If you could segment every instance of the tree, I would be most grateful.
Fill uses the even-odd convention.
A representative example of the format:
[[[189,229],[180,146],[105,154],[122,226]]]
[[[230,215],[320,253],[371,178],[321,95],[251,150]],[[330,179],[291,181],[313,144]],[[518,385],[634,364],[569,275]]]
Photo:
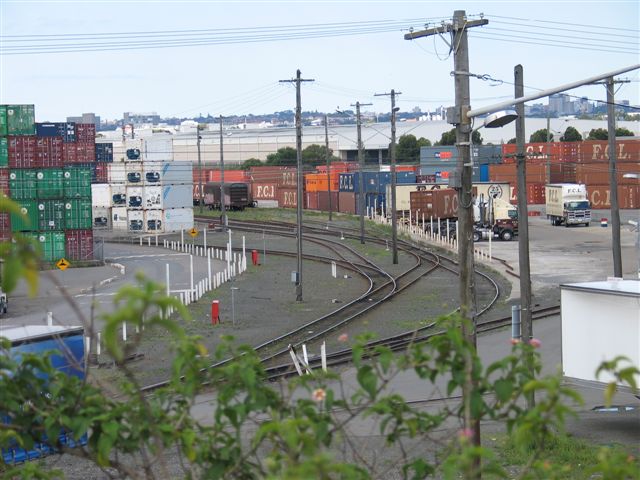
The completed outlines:
[[[455,128],[443,133],[441,137],[440,141],[436,142],[436,145],[443,146],[452,146],[456,144],[456,129]],[[480,145],[484,142],[478,130],[474,130],[472,134],[472,141],[474,145]]]
[[[582,136],[574,127],[568,126],[563,135],[560,139],[560,141],[564,142],[568,142],[581,141],[583,140]]]
[[[510,139],[509,139],[507,143],[508,144],[513,144],[517,143],[517,141],[515,137],[514,137]]]
[[[270,154],[267,156],[266,163],[268,165],[285,165],[283,166],[296,165],[297,163],[297,153],[295,148],[289,147],[285,147],[278,149],[276,153]]]
[[[431,146],[431,142],[429,140],[422,137],[418,139],[413,134],[407,134],[399,137],[396,147],[396,159],[398,163],[419,163],[420,157],[420,148],[423,146]]]
[[[326,163],[327,150],[326,146],[322,145],[312,144],[303,149],[302,154],[302,160],[303,164],[314,165],[314,166]],[[339,159],[333,155],[333,150],[329,148],[329,158],[330,162],[336,161]]]
[[[242,163],[240,168],[243,170],[247,170],[255,166],[261,166],[265,164],[261,161],[255,158],[249,158]]]
[[[608,140],[608,130],[603,128],[599,128],[597,129],[592,129],[589,133],[587,140]],[[615,131],[615,136],[617,137],[634,136],[635,134],[631,131],[623,127],[618,127]]]

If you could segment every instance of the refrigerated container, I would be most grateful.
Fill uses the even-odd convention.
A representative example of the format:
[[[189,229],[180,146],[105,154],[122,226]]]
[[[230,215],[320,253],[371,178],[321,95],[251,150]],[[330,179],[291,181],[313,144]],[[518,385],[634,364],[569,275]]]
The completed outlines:
[[[121,206],[126,207],[127,201],[126,186],[122,184],[110,184],[111,192],[111,207],[117,207]]]
[[[125,162],[125,173],[126,181],[127,185],[142,185],[142,171],[143,171],[141,162]]]
[[[92,227],[92,207],[90,199],[67,199],[65,202],[65,229],[87,229]]]
[[[123,184],[126,182],[125,163],[123,162],[115,162],[117,163],[112,163],[108,165],[109,177],[109,184]]]
[[[111,214],[112,226],[114,230],[127,230],[127,207],[113,207],[111,210]]]
[[[164,231],[167,232],[185,230],[191,229],[194,225],[193,208],[176,208],[170,209],[163,210],[163,217]]]
[[[159,233],[164,230],[163,223],[163,210],[144,210],[144,228],[146,232],[153,233]]]
[[[130,186],[126,186],[126,206],[129,208],[138,208],[143,209],[143,187],[139,186],[134,187]]]
[[[163,187],[159,186],[143,186],[143,207],[146,209],[159,209],[163,208]]]
[[[94,243],[93,232],[91,228],[87,229],[69,230],[64,231],[65,239],[65,250],[66,254],[65,258],[68,260],[85,261],[94,259]]]
[[[56,199],[54,200],[46,200],[40,201],[39,199],[37,204],[38,214],[38,230],[42,231],[55,230],[63,230],[65,227],[65,201],[61,199]]]
[[[54,169],[45,169],[36,171],[37,187],[37,199],[54,199],[63,197],[65,189],[65,179],[64,177],[65,173],[61,168]]]
[[[111,208],[102,206],[93,206],[92,209],[92,222],[93,228],[109,228],[111,220]]]
[[[187,184],[162,185],[162,208],[167,209],[193,207],[193,184]]]
[[[92,207],[110,207],[112,203],[111,194],[111,186],[107,183],[100,183],[91,185],[91,191]]]
[[[134,210],[128,209],[127,214],[127,228],[129,231],[140,232],[144,231],[144,212],[141,210]]]
[[[159,162],[173,161],[173,142],[172,135],[164,134],[155,134],[152,136],[145,139],[144,152],[144,160],[147,161],[161,161]]]
[[[155,161],[156,162],[145,161],[142,165],[142,180],[145,185],[160,185],[162,178],[162,171],[163,163]]]

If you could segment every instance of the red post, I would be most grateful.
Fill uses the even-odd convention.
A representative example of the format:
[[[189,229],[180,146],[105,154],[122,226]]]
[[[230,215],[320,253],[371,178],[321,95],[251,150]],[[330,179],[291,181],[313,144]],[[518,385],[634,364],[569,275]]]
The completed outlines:
[[[218,324],[220,322],[219,313],[219,300],[213,300],[211,306],[211,324],[214,325]]]
[[[257,250],[252,250],[251,254],[252,256],[252,263],[254,266],[258,265],[259,261],[259,254]]]

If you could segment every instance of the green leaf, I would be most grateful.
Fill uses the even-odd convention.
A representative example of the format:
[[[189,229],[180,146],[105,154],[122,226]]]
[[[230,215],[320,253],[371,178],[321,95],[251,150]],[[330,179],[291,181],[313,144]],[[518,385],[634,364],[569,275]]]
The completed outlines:
[[[510,399],[513,392],[513,387],[511,382],[505,379],[501,379],[496,381],[494,385],[494,389],[498,399],[502,402],[505,402]]]
[[[367,365],[363,365],[358,371],[357,375],[357,379],[361,387],[368,393],[371,398],[375,397],[377,385],[377,377],[373,370],[371,366]]]

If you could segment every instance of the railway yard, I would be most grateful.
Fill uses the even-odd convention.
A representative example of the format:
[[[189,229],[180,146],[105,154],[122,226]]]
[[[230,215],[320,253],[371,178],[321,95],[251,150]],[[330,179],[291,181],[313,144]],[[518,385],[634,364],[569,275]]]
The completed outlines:
[[[400,350],[410,341],[433,334],[433,320],[456,309],[458,297],[455,256],[451,250],[426,243],[417,243],[402,234],[399,243],[399,263],[394,266],[390,258],[388,227],[368,221],[365,245],[360,244],[356,218],[342,215],[329,222],[323,214],[306,215],[304,233],[303,302],[296,302],[291,273],[296,267],[296,242],[292,212],[274,214],[269,210],[255,209],[231,215],[229,222],[234,249],[240,251],[244,239],[248,258],[253,250],[258,252],[258,263],[189,306],[193,320],[183,323],[188,333],[201,335],[211,352],[226,334],[234,337],[239,344],[253,345],[265,362],[272,380],[296,374],[287,350],[289,345],[308,348],[311,368],[319,368],[320,341],[326,342],[328,367],[340,373],[347,384],[352,373],[348,364],[350,340],[362,332],[374,332],[378,341]],[[559,366],[559,284],[602,279],[610,275],[610,230],[594,226],[578,229],[553,228],[543,218],[530,217],[534,320],[534,335],[542,339],[544,371],[553,373]],[[188,256],[171,253],[160,245],[139,245],[139,238],[104,235],[105,260],[125,267],[126,275],[111,266],[52,273],[76,302],[87,305],[96,300],[106,306],[117,288],[130,281],[137,269],[156,279],[161,278],[166,264],[170,264],[175,283],[188,285]],[[476,262],[479,346],[483,358],[494,359],[508,352],[511,305],[517,303],[517,242],[493,242],[493,259]],[[600,443],[615,442],[638,446],[640,419],[637,409],[606,416],[594,414],[590,409],[602,404],[602,391],[578,386],[586,400],[579,421],[571,421],[567,427],[573,433]],[[148,392],[163,384],[168,372],[167,338],[157,333],[144,337],[131,366]],[[425,402],[425,408],[444,394],[437,391],[425,391],[416,386],[415,378],[399,378],[390,388],[396,389],[412,402]],[[42,316],[43,304],[28,300],[18,292],[12,302],[12,311],[22,314],[3,318],[4,324],[18,324],[22,318]],[[622,243],[625,277],[637,269],[636,236],[623,216]],[[224,248],[229,234],[221,229],[217,217],[195,217],[200,230],[207,228],[207,246]],[[85,478],[91,468],[64,456],[52,462],[62,466],[68,478]],[[366,421],[353,430],[360,445],[381,441]],[[91,369],[102,380],[114,379],[116,372],[101,355],[98,368]],[[206,419],[212,397],[203,396],[194,409],[194,415]],[[219,300],[221,324],[211,325],[211,300]],[[46,309],[53,310],[67,301],[60,296],[46,298]],[[616,403],[637,405],[637,400],[628,394],[617,394]],[[63,311],[54,314],[56,320],[72,325],[77,322]],[[195,276],[206,275],[203,263],[195,260]],[[203,246],[202,234],[187,243]],[[180,234],[162,237],[169,241],[180,241]],[[216,259],[213,269],[222,269],[225,263]],[[87,282],[99,285],[87,292]],[[336,263],[336,276],[332,276],[332,262]],[[477,247],[487,249],[486,242]],[[495,425],[488,430],[501,430]]]

